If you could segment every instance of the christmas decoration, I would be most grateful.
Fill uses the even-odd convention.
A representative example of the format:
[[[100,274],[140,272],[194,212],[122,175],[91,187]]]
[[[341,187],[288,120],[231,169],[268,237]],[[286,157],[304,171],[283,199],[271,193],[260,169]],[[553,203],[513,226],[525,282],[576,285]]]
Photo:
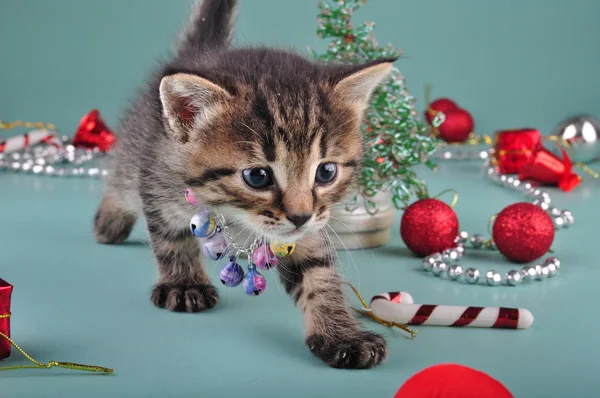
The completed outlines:
[[[419,256],[424,256],[445,250],[453,246],[455,238],[458,234],[459,230],[458,218],[452,208],[438,199],[429,198],[419,200],[412,204],[407,208],[402,216],[400,228],[401,237],[408,248]]]
[[[466,250],[465,246],[467,233],[463,231],[456,240],[455,246],[440,253],[435,253],[427,256],[422,259],[422,267],[424,271],[430,272],[437,277],[446,277],[453,281],[458,281],[462,276],[468,284],[477,284],[480,280],[482,273],[480,270],[472,267],[465,269],[458,263],[452,263],[461,261],[464,255]],[[501,285],[503,281],[510,286],[516,286],[524,282],[530,282],[534,280],[542,280],[548,277],[552,277],[556,275],[560,267],[560,261],[555,257],[549,257],[544,263],[533,267],[525,266],[519,270],[511,269],[504,276],[495,270],[490,270],[485,273],[485,281],[488,286],[496,286]],[[493,240],[485,241],[481,235],[475,234],[470,241],[474,249],[479,249],[484,247],[491,250],[497,250]]]
[[[220,280],[225,286],[235,287],[241,284],[244,291],[247,295],[258,296],[266,290],[266,281],[257,268],[264,270],[270,269],[277,264],[277,258],[291,255],[296,247],[295,243],[289,243],[275,240],[268,243],[263,237],[256,237],[249,246],[241,246],[236,243],[230,232],[224,216],[220,213],[214,218],[209,209],[199,202],[191,188],[185,188],[185,199],[190,205],[203,209],[192,217],[189,227],[192,234],[197,238],[204,239],[202,251],[204,255],[214,260],[219,260],[223,258],[232,250],[236,254],[229,256],[229,262],[220,270]],[[246,274],[237,260],[242,255],[246,255],[248,259],[248,271]]]
[[[76,147],[82,147],[91,149],[96,148],[102,152],[107,152],[115,144],[115,136],[108,128],[100,116],[99,111],[97,110],[92,110],[82,118],[73,140],[73,145]]]
[[[38,122],[4,122],[0,121],[0,129],[33,128],[37,129],[24,134],[9,138],[0,145],[0,171],[10,171],[38,175],[74,177],[102,177],[108,174],[107,170],[94,163],[103,156],[105,151],[109,150],[116,141],[100,117],[98,111],[93,111],[83,117],[74,140],[65,135],[58,140],[58,132],[53,124]],[[73,144],[76,140],[78,148]]]
[[[529,163],[534,154],[542,148],[541,138],[541,134],[538,130],[529,128],[506,130],[495,133],[494,159],[501,174],[516,174],[520,171],[522,167]]]
[[[534,318],[529,310],[521,308],[487,307],[412,304],[404,303],[396,303],[386,298],[386,294],[380,294],[373,297],[370,302],[369,307],[378,318],[402,324],[415,325],[438,326],[471,327],[517,329],[525,329],[532,325]],[[387,296],[393,297],[399,293],[388,293]]]
[[[7,139],[7,140],[0,142],[0,154],[4,153],[5,154],[13,152],[21,151],[34,145],[39,144],[45,144],[59,148],[62,146],[60,139],[52,132],[45,130],[31,130],[29,133],[15,136]]]
[[[547,185],[558,186],[562,191],[569,192],[579,184],[582,178],[572,172],[572,164],[566,152],[561,148],[563,158],[561,159],[545,149],[541,149],[532,156],[529,163],[525,164],[519,171],[519,178],[522,180],[528,180]]]
[[[389,80],[376,89],[372,97],[371,105],[366,112],[362,129],[366,143],[366,154],[364,164],[359,177],[359,190],[350,206],[357,206],[359,195],[365,198],[365,206],[372,215],[379,210],[369,199],[382,191],[390,191],[396,208],[400,208],[407,204],[415,193],[420,198],[427,197],[427,189],[425,183],[417,178],[414,167],[423,163],[431,168],[435,168],[429,157],[437,148],[437,141],[429,136],[427,127],[421,122],[414,106],[414,99],[405,87],[404,79],[398,70],[394,69]],[[325,54],[313,53],[317,59],[328,61],[362,63],[385,57],[397,57],[400,53],[390,45],[383,47],[378,44],[373,33],[374,23],[368,22],[355,28],[351,24],[351,19],[354,13],[365,4],[366,0],[342,0],[334,2],[319,2],[318,37],[332,40]]]
[[[444,114],[443,120],[437,127],[433,126],[433,132],[443,140],[448,143],[460,143],[464,142],[473,134],[474,124],[473,118],[469,112],[460,108],[448,110]]]
[[[565,143],[565,147],[571,159],[575,162],[585,163],[600,159],[600,121],[593,117],[588,115],[582,115],[567,119],[559,125],[550,138],[557,141]]]
[[[11,297],[13,286],[0,278],[0,332],[9,337],[10,337],[10,319],[11,313],[10,311]],[[0,360],[9,357],[11,345],[8,340],[0,339]]]
[[[439,99],[432,101],[428,106],[424,113],[425,118],[430,125],[432,125],[434,119],[440,111],[445,114],[448,112],[459,108],[457,104],[453,100],[446,98],[439,98]]]
[[[490,398],[514,398],[510,391],[498,381],[494,379],[485,373],[468,367],[456,364],[442,364],[429,367],[417,373],[407,380],[400,388],[394,396],[394,398],[477,398],[483,397]]]
[[[18,345],[10,338],[10,321],[11,313],[10,308],[13,286],[0,278],[0,360],[8,358],[10,355],[12,345],[29,360],[35,365],[14,365],[0,366],[0,371],[15,370],[19,369],[36,368],[48,369],[54,367],[67,369],[100,373],[112,373],[113,369],[98,366],[77,364],[69,362],[62,362],[52,361],[46,364],[37,361],[29,355]]]
[[[550,216],[543,210],[539,207],[532,204],[523,202],[513,204],[507,207],[499,213],[494,222],[492,233],[494,241],[499,251],[510,260],[517,262],[529,262],[537,259],[544,255],[549,250],[554,238],[554,225]]]

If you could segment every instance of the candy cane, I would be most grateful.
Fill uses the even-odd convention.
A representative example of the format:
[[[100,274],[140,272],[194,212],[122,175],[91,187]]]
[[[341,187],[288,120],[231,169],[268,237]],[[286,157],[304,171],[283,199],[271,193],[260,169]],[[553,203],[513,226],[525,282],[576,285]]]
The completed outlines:
[[[369,306],[374,315],[382,319],[402,324],[416,325],[461,326],[493,328],[524,329],[532,325],[534,318],[530,311],[522,308],[486,307],[435,305],[426,305],[407,303],[403,302],[402,296],[407,293],[383,293],[373,297]],[[401,298],[396,302],[396,297]]]
[[[9,153],[25,149],[30,146],[43,143],[54,146],[58,148],[61,147],[61,141],[57,136],[46,130],[33,130],[28,133],[11,137],[0,143],[0,153]]]

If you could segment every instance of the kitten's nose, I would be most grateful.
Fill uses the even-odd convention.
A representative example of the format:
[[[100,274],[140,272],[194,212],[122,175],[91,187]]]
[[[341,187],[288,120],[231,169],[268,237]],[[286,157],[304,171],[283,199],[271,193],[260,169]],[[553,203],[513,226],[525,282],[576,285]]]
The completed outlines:
[[[311,214],[294,214],[292,215],[287,215],[287,218],[297,227],[295,228],[299,228],[305,224],[312,216]]]

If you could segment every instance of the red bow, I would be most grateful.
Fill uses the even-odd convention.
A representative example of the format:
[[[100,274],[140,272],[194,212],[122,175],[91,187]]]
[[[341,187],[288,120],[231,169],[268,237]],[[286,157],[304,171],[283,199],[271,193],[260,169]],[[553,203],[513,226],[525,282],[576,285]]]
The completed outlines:
[[[542,184],[558,186],[561,190],[568,192],[577,186],[580,182],[581,178],[572,171],[572,163],[566,152],[561,148],[562,155],[561,159],[544,148],[541,143],[541,136],[540,131],[533,129],[502,130],[496,134],[495,157],[499,171],[503,174],[518,174],[520,180],[530,180]]]
[[[73,140],[73,145],[77,147],[94,148],[98,148],[102,153],[107,151],[115,144],[115,137],[111,130],[106,125],[100,116],[99,111],[94,109],[82,118]]]

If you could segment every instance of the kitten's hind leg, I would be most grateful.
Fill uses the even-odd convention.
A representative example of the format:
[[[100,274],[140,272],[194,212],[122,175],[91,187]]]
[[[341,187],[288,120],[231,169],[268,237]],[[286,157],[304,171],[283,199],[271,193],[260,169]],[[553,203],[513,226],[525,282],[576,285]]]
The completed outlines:
[[[97,210],[94,220],[94,230],[96,241],[103,244],[116,244],[121,243],[127,239],[133,228],[137,219],[137,215],[131,211],[127,211],[121,202],[113,196],[105,194]]]

